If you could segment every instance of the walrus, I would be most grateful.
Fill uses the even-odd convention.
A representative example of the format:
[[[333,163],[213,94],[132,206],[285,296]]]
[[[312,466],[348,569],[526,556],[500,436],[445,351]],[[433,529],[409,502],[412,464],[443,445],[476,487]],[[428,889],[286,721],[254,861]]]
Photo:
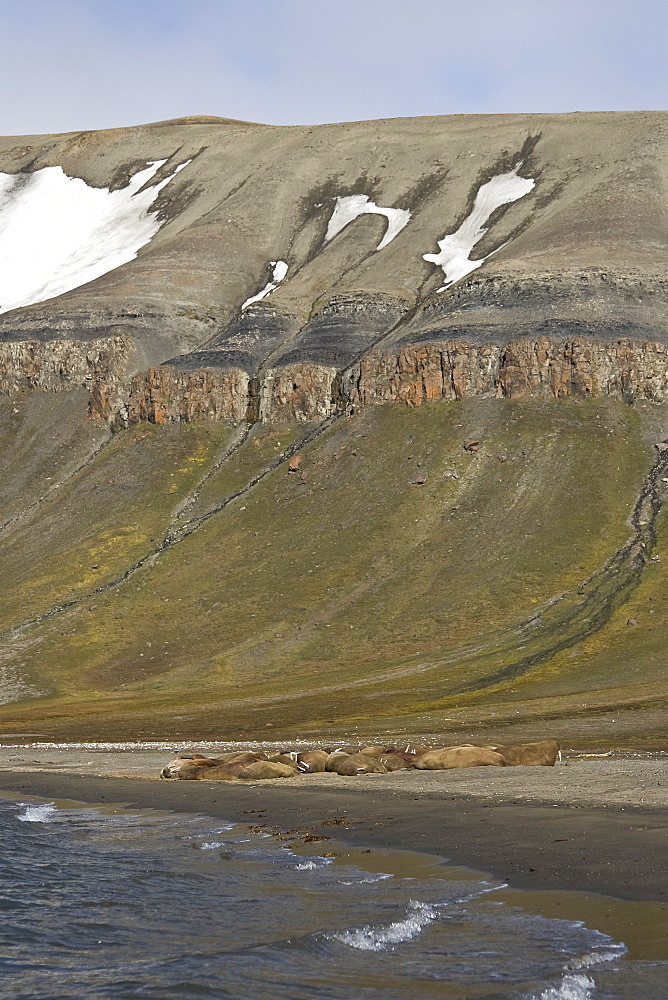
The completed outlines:
[[[328,755],[325,767],[326,772],[336,772],[339,763],[352,755],[345,750],[336,750]]]
[[[295,776],[298,772],[295,768],[281,763],[263,760],[259,760],[245,766],[239,774],[239,778],[244,779],[253,780],[275,778],[286,778]]]
[[[317,761],[325,761],[327,756],[323,751],[318,751],[308,750],[306,751],[281,751],[269,755],[266,759],[270,761],[287,765],[292,767],[303,773],[313,773],[320,768],[317,766],[311,766],[311,754],[322,755],[313,759]]]
[[[560,752],[560,744],[554,740],[545,740],[532,743],[512,745],[495,746],[490,748],[503,756],[509,766],[554,766]]]
[[[379,760],[361,753],[350,755],[339,763],[336,769],[336,773],[343,776],[354,776],[367,773],[387,773],[387,769],[381,764]]]
[[[241,774],[248,765],[241,762],[233,762],[231,763],[222,763],[212,767],[208,767],[200,768],[193,776],[194,780],[221,781],[225,781],[238,780]]]
[[[413,760],[407,760],[405,755],[397,753],[383,754],[378,758],[379,762],[385,767],[387,771],[392,772],[401,769],[410,769],[414,767],[414,763]]]
[[[389,748],[384,745],[370,745],[362,748],[358,751],[366,756],[378,759],[380,756],[395,748]]]
[[[289,766],[296,767],[298,754],[297,752],[289,751],[277,751],[277,752],[267,755],[267,761],[285,764]]]
[[[406,744],[396,748],[395,752],[409,755],[413,759],[417,757],[422,756],[430,751],[431,748],[422,745],[412,744]]]
[[[207,771],[213,769],[221,763],[217,760],[206,758],[195,758],[191,760],[186,760],[178,770],[175,776],[181,780],[193,778],[201,771]]]
[[[267,756],[263,752],[243,751],[238,751],[222,755],[219,759],[224,763],[234,763],[238,762],[247,763],[251,763],[260,760],[266,760]]]
[[[449,747],[431,751],[417,758],[414,765],[417,769],[448,769],[488,765],[495,766],[506,766],[506,760],[500,753],[484,748],[473,746],[460,746],[456,747]]]
[[[297,765],[300,771],[304,773],[325,773],[327,760],[329,755],[321,750],[311,750],[297,754]]]
[[[160,771],[160,778],[175,778],[180,768],[189,762],[199,760],[203,762],[209,760],[206,756],[198,752],[181,752],[174,758]]]

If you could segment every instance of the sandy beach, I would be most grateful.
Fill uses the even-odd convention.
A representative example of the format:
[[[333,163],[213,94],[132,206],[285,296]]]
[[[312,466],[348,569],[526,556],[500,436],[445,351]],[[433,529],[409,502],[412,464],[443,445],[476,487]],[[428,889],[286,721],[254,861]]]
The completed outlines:
[[[0,750],[0,790],[57,799],[124,804],[180,812],[192,812],[325,838],[334,838],[362,848],[393,848],[435,854],[491,874],[517,888],[581,890],[630,899],[666,902],[668,886],[667,756],[621,757],[567,757],[554,767],[475,768],[452,771],[406,771],[346,779],[334,774],[305,775],[285,780],[224,783],[169,781],[157,777],[171,750],[165,745],[115,748],[89,744],[74,746],[3,746]]]

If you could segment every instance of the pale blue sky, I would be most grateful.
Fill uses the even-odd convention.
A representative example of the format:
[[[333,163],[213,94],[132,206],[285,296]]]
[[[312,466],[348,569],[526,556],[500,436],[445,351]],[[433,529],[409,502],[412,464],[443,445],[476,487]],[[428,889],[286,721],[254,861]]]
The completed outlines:
[[[313,123],[430,114],[668,109],[666,46],[668,35],[668,0],[279,0],[0,0],[0,134],[21,134],[119,126],[193,114],[209,114],[279,124]]]

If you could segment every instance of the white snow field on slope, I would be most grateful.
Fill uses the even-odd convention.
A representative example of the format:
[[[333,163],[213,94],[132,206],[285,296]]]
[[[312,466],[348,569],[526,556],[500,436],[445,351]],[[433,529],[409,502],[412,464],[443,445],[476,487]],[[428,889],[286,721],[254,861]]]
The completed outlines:
[[[388,221],[388,227],[376,250],[380,250],[387,246],[406,225],[411,217],[411,213],[407,210],[379,207],[364,194],[337,197],[335,207],[329,222],[324,242],[328,243],[332,239],[347,225],[363,214],[377,214],[385,216]]]
[[[241,309],[243,311],[251,304],[262,299],[273,291],[286,276],[288,269],[288,264],[284,261],[270,261],[269,264],[273,269],[272,278],[264,287],[261,291],[250,297],[242,304]]]
[[[127,186],[116,191],[88,186],[84,180],[66,175],[60,166],[42,168],[32,173],[7,174],[0,172],[0,313],[56,296],[88,282],[134,259],[141,247],[148,243],[163,224],[150,209],[158,193],[190,160],[178,165],[168,177],[144,190],[140,190],[167,161],[155,160],[134,175]]]
[[[519,177],[517,172],[521,166],[521,162],[510,172],[496,176],[480,187],[476,195],[473,210],[457,231],[437,242],[441,252],[437,254],[424,254],[422,259],[440,266],[448,281],[436,291],[442,292],[467,274],[480,267],[492,254],[503,248],[499,247],[483,258],[472,261],[468,258],[474,246],[488,230],[483,226],[495,210],[503,205],[511,203],[527,195],[535,187],[535,179]]]

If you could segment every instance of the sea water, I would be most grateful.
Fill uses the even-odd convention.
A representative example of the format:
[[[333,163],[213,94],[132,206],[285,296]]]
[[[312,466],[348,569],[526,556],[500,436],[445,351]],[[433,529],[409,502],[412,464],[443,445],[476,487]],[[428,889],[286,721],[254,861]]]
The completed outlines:
[[[411,1000],[415,998],[511,998],[522,1000],[664,1000],[668,994],[668,962],[629,958],[625,944],[582,922],[543,917],[503,899],[503,884],[443,868],[443,875],[409,877],[365,868],[337,857],[327,840],[298,849],[257,828],[201,816],[146,810],[19,801],[0,798],[0,997],[15,1000],[89,1000],[100,998],[274,1000]]]

